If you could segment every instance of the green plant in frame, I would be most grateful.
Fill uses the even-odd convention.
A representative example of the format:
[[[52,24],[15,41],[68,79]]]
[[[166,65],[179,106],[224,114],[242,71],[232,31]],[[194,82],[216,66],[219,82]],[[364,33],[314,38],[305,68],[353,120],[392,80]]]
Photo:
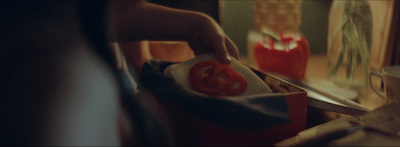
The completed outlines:
[[[361,65],[364,75],[363,79],[365,84],[368,79],[366,75],[368,74],[369,57],[371,42],[372,19],[371,10],[368,1],[358,0],[352,0],[350,1],[341,1],[343,5],[342,18],[343,23],[336,32],[335,32],[330,45],[328,49],[328,54],[329,58],[334,58],[333,63],[330,59],[329,66],[329,77],[337,76],[339,69],[344,66],[345,73],[344,76],[345,80],[351,81],[356,79],[356,70],[357,65]],[[334,46],[335,42],[339,42],[340,46]]]

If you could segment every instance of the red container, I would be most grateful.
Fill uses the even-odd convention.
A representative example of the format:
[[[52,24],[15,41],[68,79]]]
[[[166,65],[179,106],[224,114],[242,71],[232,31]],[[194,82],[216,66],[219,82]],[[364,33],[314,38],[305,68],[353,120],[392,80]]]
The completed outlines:
[[[298,80],[302,80],[305,76],[306,68],[309,56],[309,46],[306,40],[303,35],[297,34],[282,34],[280,41],[274,41],[271,37],[267,37],[264,41],[257,43],[254,49],[254,57],[259,69],[261,70],[278,74]]]
[[[294,136],[299,132],[305,129],[306,125],[307,98],[306,91],[294,85],[288,83],[278,78],[271,76],[259,71],[255,70],[254,72],[267,83],[274,92],[281,93],[285,96],[289,107],[289,118],[293,121],[289,124],[283,124],[274,126],[266,129],[254,130],[242,130],[220,126],[199,118],[179,108],[173,106],[166,102],[160,102],[171,122],[177,144],[177,145],[194,146],[259,146],[272,145],[277,142],[290,137]]]

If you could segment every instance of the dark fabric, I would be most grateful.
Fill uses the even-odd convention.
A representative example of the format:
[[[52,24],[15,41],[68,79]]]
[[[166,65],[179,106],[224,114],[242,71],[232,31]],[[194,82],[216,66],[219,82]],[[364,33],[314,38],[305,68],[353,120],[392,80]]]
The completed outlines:
[[[133,127],[131,131],[138,140],[129,140],[123,145],[158,146],[163,145],[161,146],[170,145],[164,133],[164,129],[154,117],[148,113],[146,109],[138,100],[133,90],[132,83],[130,83],[128,79],[129,73],[125,73],[124,71],[119,71],[115,70],[120,84],[121,104],[128,115]],[[100,55],[109,66],[114,69],[117,69],[115,56],[109,47],[108,44],[106,29],[107,30],[106,26],[108,7],[108,1],[102,0],[104,1],[79,1],[77,5],[79,17],[83,32],[90,42],[94,47],[96,53]]]
[[[109,1],[101,0],[99,1],[77,1],[77,8],[79,17],[78,18],[81,24],[82,30],[85,35],[89,40],[94,47],[96,53],[100,55],[107,63],[115,69],[116,61],[111,49],[108,47],[107,28],[107,19],[108,5]]]
[[[290,122],[288,115],[288,107],[285,96],[281,94],[245,96],[237,97],[218,97],[206,96],[195,93],[188,89],[183,87],[172,79],[163,75],[163,71],[165,68],[174,63],[160,60],[148,60],[144,65],[141,72],[140,81],[157,99],[165,101],[188,112],[193,115],[218,125],[239,129],[261,129],[270,127],[276,125]]]
[[[42,144],[43,135],[37,135],[42,134],[45,123],[46,116],[40,114],[47,114],[46,109],[44,109],[49,102],[49,94],[42,92],[48,90],[46,86],[58,82],[54,72],[57,69],[51,69],[60,62],[55,62],[63,59],[55,59],[59,53],[63,53],[62,49],[82,33],[89,42],[96,55],[99,55],[104,62],[114,71],[114,76],[119,78],[120,99],[124,109],[128,114],[133,126],[131,130],[138,139],[123,145],[154,146],[169,145],[162,131],[163,129],[153,116],[149,115],[144,106],[137,100],[137,96],[133,93],[131,84],[129,82],[127,73],[118,72],[112,51],[108,46],[106,28],[108,1],[0,1],[0,70],[0,94],[2,100],[0,114],[0,145],[7,146],[16,146]],[[41,80],[46,79],[37,84],[37,80]],[[75,24],[79,18],[79,24]],[[26,120],[30,120],[28,124]]]
[[[68,2],[52,1],[45,2],[39,1],[0,1],[0,86],[0,97],[1,101],[0,106],[0,146],[11,146],[36,145],[44,138],[43,133],[46,123],[47,116],[42,114],[48,114],[46,104],[50,103],[50,91],[47,93],[43,92],[48,90],[49,85],[57,82],[55,70],[55,64],[59,62],[53,62],[55,56],[61,52],[55,49],[61,48],[64,42],[68,42],[73,37],[72,33],[67,34],[65,30],[72,32],[76,30],[72,27],[63,27],[59,24],[72,25],[71,14],[64,10],[72,5]]]

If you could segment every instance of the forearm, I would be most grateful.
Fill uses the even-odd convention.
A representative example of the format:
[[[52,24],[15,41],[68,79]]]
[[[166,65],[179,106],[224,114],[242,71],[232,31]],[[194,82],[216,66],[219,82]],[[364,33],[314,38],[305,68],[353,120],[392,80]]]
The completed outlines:
[[[195,33],[206,23],[212,23],[211,18],[201,13],[174,9],[153,4],[141,1],[130,2],[112,2],[111,7],[110,24],[112,40],[122,42],[144,40],[182,40],[187,41]]]
[[[234,44],[225,34],[220,26],[210,17],[202,13],[197,12],[174,9],[153,4],[142,1],[111,1],[111,6],[109,20],[109,32],[111,41],[125,42],[129,42],[143,40],[171,40],[187,41],[189,45],[196,55],[209,52],[214,52],[221,63],[230,63],[230,59],[228,58],[228,54],[238,59],[238,49]]]

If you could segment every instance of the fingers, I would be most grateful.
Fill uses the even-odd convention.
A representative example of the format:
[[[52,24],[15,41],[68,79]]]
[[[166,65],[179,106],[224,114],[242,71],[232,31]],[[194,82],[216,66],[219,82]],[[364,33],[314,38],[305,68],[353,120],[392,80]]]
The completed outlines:
[[[228,55],[229,53],[227,49],[226,42],[224,35],[215,35],[211,37],[207,36],[208,37],[204,37],[201,35],[196,34],[196,36],[195,36],[190,40],[189,45],[193,50],[195,55],[197,56],[201,54],[206,53],[214,52],[218,61],[224,64],[230,64],[231,60]],[[198,41],[202,39],[198,39],[201,38],[207,38],[204,42],[200,41],[200,42]],[[232,45],[230,43],[229,45],[229,51],[233,50],[232,49]]]
[[[226,42],[225,44],[226,39],[225,37],[221,37],[221,39],[213,42],[212,47],[214,49],[216,56],[217,60],[221,62],[222,63],[226,64],[230,64],[231,60],[228,55],[228,52],[226,46]]]
[[[226,49],[229,55],[235,58],[235,59],[239,59],[239,52],[237,46],[227,37],[225,37],[225,43]]]
[[[237,47],[229,38],[225,36],[222,40],[221,42],[216,42],[216,44],[214,47],[213,45],[217,58],[221,63],[230,64],[231,60],[229,56],[229,55],[238,60],[239,58],[239,52]]]
[[[238,49],[234,43],[229,39],[223,31],[218,25],[218,24],[211,19],[208,19],[210,23],[204,23],[207,24],[203,26],[203,28],[198,31],[190,38],[189,43],[190,46],[193,50],[196,56],[205,53],[214,52],[218,61],[224,64],[230,64],[231,62],[230,55],[234,58],[239,59],[239,54]]]
[[[205,53],[214,52],[216,56],[218,61],[224,64],[230,64],[231,61],[230,56],[231,56],[236,59],[239,59],[239,54],[238,49],[234,43],[227,37],[222,37],[219,39],[212,39],[212,41],[210,41],[208,47],[204,46],[201,45],[196,42],[192,42],[191,47],[193,49],[196,56]]]

